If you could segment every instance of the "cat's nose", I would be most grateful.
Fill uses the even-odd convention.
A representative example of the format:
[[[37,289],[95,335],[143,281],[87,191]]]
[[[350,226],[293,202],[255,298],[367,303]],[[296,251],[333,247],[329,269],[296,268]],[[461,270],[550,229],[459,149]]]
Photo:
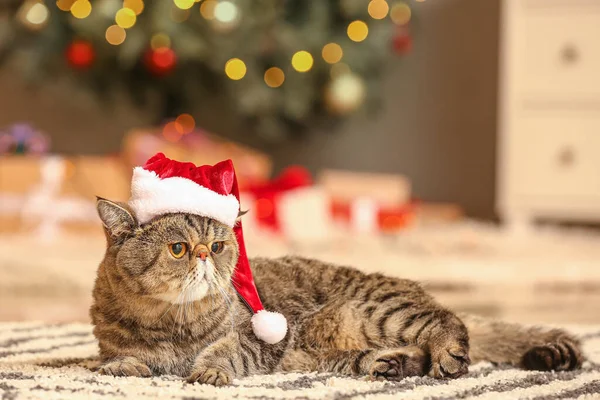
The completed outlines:
[[[197,258],[199,258],[203,261],[205,261],[209,254],[209,249],[205,246],[206,245],[200,244],[195,247],[193,252]]]

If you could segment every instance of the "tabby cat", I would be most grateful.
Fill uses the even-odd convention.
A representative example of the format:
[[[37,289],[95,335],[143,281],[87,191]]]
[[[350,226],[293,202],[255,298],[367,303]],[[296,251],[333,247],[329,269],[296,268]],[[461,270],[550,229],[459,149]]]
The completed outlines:
[[[250,260],[256,284],[265,308],[285,314],[290,329],[283,341],[273,345],[261,341],[254,336],[250,322],[251,313],[236,294],[230,280],[238,258],[238,245],[231,228],[212,219],[190,214],[167,214],[140,225],[126,204],[97,199],[97,208],[104,225],[108,244],[104,259],[100,265],[93,293],[94,302],[90,312],[99,342],[101,360],[100,373],[118,376],[180,375],[189,381],[225,386],[235,378],[278,371],[319,371],[358,376],[367,375],[377,379],[400,379],[404,377],[428,375],[439,378],[456,378],[466,373],[471,362],[482,360],[541,370],[569,370],[580,367],[583,359],[577,340],[562,330],[543,330],[456,314],[442,307],[415,282],[373,274],[299,257]],[[197,261],[198,252],[203,252],[208,260]]]

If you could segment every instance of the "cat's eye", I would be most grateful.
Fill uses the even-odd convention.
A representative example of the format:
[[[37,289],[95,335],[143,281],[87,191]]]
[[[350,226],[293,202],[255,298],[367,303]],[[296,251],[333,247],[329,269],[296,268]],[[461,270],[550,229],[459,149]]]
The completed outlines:
[[[223,249],[224,245],[223,242],[213,242],[211,246],[211,249],[212,253],[216,254],[220,253]]]
[[[169,250],[172,256],[178,259],[182,257],[186,254],[187,250],[187,246],[186,244],[181,242],[177,242],[169,245]]]

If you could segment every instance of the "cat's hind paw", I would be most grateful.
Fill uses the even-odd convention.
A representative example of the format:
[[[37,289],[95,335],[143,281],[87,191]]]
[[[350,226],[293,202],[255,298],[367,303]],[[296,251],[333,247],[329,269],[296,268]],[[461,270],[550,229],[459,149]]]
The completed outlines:
[[[229,385],[232,380],[230,374],[227,372],[217,368],[197,368],[187,379],[187,383],[194,383],[207,384],[217,386],[222,386]]]
[[[98,372],[103,375],[120,376],[149,377],[153,375],[149,367],[140,361],[133,357],[124,357],[112,360],[103,364],[98,368]]]
[[[552,342],[540,346],[536,346],[527,351],[523,357],[522,362],[523,366],[527,369],[534,370],[548,371],[552,370],[559,371],[566,371],[580,368],[583,361],[583,357],[580,348],[579,343],[575,340],[566,335]]]

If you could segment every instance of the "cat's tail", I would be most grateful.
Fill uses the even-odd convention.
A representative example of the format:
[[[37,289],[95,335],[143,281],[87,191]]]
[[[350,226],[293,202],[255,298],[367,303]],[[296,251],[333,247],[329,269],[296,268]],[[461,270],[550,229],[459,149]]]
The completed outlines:
[[[584,359],[579,341],[572,335],[561,329],[545,329],[537,327],[531,327],[489,319],[467,314],[458,314],[469,330],[470,345],[470,357],[473,362],[484,361],[500,364],[508,364],[527,369],[540,370],[570,370],[580,368]]]

